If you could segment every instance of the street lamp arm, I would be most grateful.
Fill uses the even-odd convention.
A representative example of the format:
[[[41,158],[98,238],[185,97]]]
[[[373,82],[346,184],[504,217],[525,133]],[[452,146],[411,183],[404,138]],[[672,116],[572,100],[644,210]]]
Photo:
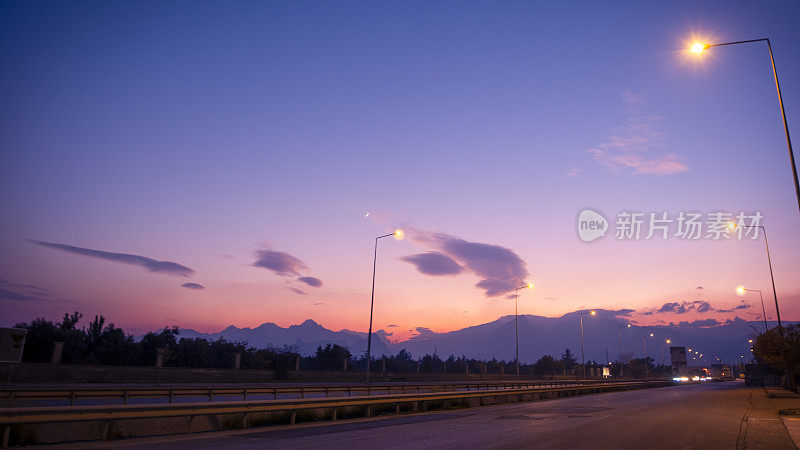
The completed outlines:
[[[695,44],[702,46],[697,51],[701,51],[708,48],[729,45],[759,42],[765,41],[767,43],[777,92],[779,101],[779,105],[781,113],[792,169],[797,198],[798,206],[800,209],[800,180],[798,180],[798,176],[795,159],[791,142],[789,129],[785,111],[778,77],[771,45],[769,38],[754,39],[714,44]]]
[[[706,48],[729,45],[740,44],[758,42],[765,41],[769,42],[769,38],[758,38],[760,39],[755,39],[739,41],[723,43],[713,44],[706,44]]]

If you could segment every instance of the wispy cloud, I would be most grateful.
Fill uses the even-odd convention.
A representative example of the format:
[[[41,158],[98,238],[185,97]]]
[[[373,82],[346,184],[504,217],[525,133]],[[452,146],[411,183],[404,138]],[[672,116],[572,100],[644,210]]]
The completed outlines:
[[[691,311],[695,311],[698,313],[703,313],[710,312],[715,310],[708,301],[700,300],[693,301],[666,302],[661,307],[640,313],[644,315],[662,314],[666,313],[677,314],[684,314]],[[723,310],[717,310],[720,312],[726,312]]]
[[[746,309],[752,307],[743,300],[741,300],[741,303],[731,308],[727,309],[719,309],[716,311],[723,313],[730,313],[739,310]]]
[[[416,269],[423,274],[435,276],[444,275],[456,275],[463,272],[464,268],[447,255],[437,252],[427,252],[418,254],[401,257],[401,260],[415,265]]]
[[[676,325],[683,327],[706,327],[717,326],[721,324],[718,320],[711,318],[706,319],[696,320],[691,322],[687,321],[681,321]]]
[[[5,289],[0,288],[0,299],[7,300],[17,301],[22,302],[33,302],[44,301],[45,299],[41,297],[37,296],[29,295]]]
[[[597,163],[604,165],[614,170],[630,170],[636,174],[667,175],[688,171],[689,167],[684,157],[674,153],[664,153],[659,151],[664,145],[664,134],[661,130],[662,116],[649,114],[644,111],[645,99],[641,93],[625,92],[622,97],[629,115],[625,124],[619,128],[602,143],[587,151]]]
[[[31,239],[29,242],[42,246],[67,252],[125,264],[141,266],[151,272],[156,272],[187,277],[193,274],[194,270],[190,268],[174,262],[166,261],[161,261],[139,255],[102,251],[62,244],[40,241]]]
[[[188,289],[197,290],[203,290],[206,288],[202,285],[197,283],[185,283],[181,286]]]
[[[444,256],[456,263],[462,268],[482,278],[475,286],[485,291],[486,297],[494,297],[512,292],[515,288],[524,285],[529,274],[525,262],[513,251],[500,245],[472,242],[440,232],[431,232],[410,228],[409,233],[414,241],[435,248]],[[426,266],[429,270],[433,268]]]
[[[256,250],[257,259],[253,266],[265,268],[280,276],[293,276],[300,277],[300,271],[309,269],[303,261],[296,257],[285,252],[272,250]]]
[[[299,277],[297,280],[308,285],[308,286],[315,287],[321,287],[324,283],[318,278],[310,276],[306,276],[304,277]]]
[[[568,178],[576,177],[576,176],[583,170],[578,168],[572,167],[566,172],[565,177]]]
[[[301,273],[310,269],[307,264],[298,258],[286,252],[266,249],[256,251],[256,260],[252,265],[256,267],[266,268],[279,276],[286,277],[295,277],[297,281],[312,287],[320,287],[324,284],[321,279],[311,276],[305,276]],[[306,294],[298,289],[290,288],[294,291],[302,292],[301,296]]]
[[[12,289],[24,292],[26,295],[30,295],[38,297],[46,297],[50,295],[50,293],[47,289],[37,286],[29,284],[22,284],[9,281],[5,279],[0,279],[0,286],[1,286],[7,289]]]
[[[287,289],[298,295],[307,295],[307,293],[299,289],[292,287],[287,287]]]

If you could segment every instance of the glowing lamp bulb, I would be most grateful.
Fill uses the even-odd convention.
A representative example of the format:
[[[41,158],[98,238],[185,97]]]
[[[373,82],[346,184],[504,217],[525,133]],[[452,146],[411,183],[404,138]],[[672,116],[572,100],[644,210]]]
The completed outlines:
[[[404,232],[402,229],[398,229],[393,233],[396,240],[402,240],[404,237]]]
[[[669,340],[668,338],[665,342],[668,344],[672,343],[671,342],[670,338]]]
[[[697,42],[691,46],[690,50],[694,53],[701,53],[706,47],[704,44]]]
[[[593,316],[596,315],[596,311],[592,311],[589,313]]]
[[[534,288],[534,284],[533,283],[529,283],[525,286],[527,286],[527,288]]]
[[[736,292],[740,295],[742,295],[746,292],[746,288],[743,286],[739,286],[736,288]]]

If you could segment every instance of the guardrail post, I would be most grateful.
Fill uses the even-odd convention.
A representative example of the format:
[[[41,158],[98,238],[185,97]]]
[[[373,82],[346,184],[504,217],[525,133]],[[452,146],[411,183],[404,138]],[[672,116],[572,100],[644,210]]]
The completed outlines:
[[[243,413],[242,424],[242,429],[246,429],[247,427],[247,423],[248,413],[246,412]]]
[[[102,427],[103,440],[106,441],[110,441],[111,439],[111,426],[110,421],[104,421]]]
[[[10,431],[11,429],[10,425],[6,425],[3,431],[2,448],[8,448],[9,444],[10,436]]]
[[[209,393],[209,402],[212,402],[213,400],[213,390],[210,390]]]
[[[371,417],[371,412],[372,414],[371,408],[372,410],[371,405],[367,405],[366,410],[366,417]]]
[[[305,398],[305,391],[304,387],[301,387],[301,398]]]
[[[277,388],[273,388],[274,399],[277,400],[278,394],[278,390]]]
[[[243,401],[246,401],[247,399],[247,388],[244,388],[243,391]]]
[[[292,411],[291,415],[290,424],[293,425],[296,423],[296,411]]]
[[[338,408],[334,407],[332,413],[331,419],[332,421],[336,421],[337,419],[337,412]]]
[[[173,392],[171,389],[169,392],[169,403],[172,403],[173,401]]]
[[[76,395],[74,391],[71,391],[70,394],[70,406],[74,406],[74,402],[76,397]]]
[[[123,396],[123,404],[127,404],[128,400],[128,391],[124,391]]]
[[[400,403],[396,403],[395,406],[395,414],[400,414]]]

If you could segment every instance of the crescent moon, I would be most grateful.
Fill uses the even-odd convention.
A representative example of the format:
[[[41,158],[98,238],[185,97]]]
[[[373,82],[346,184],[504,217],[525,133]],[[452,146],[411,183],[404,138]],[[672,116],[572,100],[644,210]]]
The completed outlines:
[[[365,218],[369,216],[370,214],[370,212],[366,212],[364,216]]]

